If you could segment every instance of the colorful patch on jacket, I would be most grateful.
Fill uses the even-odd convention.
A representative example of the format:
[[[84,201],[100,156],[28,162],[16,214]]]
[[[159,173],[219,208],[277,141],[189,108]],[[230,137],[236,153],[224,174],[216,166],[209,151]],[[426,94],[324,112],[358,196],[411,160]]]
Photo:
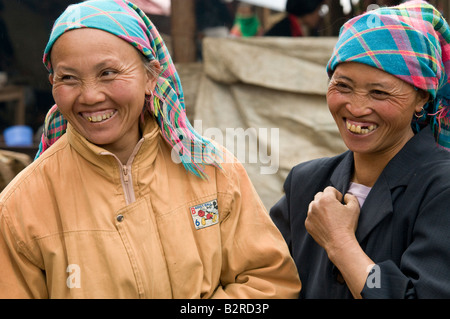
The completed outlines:
[[[219,221],[219,213],[218,208],[217,199],[197,205],[190,208],[190,212],[194,223],[194,225],[197,230],[211,226],[217,224]]]

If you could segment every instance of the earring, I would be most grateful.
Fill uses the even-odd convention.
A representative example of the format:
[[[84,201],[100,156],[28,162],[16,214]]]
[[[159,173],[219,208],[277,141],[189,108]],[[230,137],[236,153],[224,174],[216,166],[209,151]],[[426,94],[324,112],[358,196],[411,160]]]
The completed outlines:
[[[153,96],[153,92],[150,92],[149,96],[147,93],[145,96],[145,104],[147,108],[151,108],[150,107],[152,103]]]
[[[425,113],[424,108],[422,107],[420,112],[419,113],[415,112],[414,115],[417,119],[419,119],[423,117],[424,117]]]

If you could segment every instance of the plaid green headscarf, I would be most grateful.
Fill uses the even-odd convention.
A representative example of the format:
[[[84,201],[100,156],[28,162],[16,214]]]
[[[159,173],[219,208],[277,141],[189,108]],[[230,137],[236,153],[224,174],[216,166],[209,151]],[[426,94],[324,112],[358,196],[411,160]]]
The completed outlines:
[[[158,31],[143,11],[133,4],[124,0],[92,0],[70,5],[54,24],[49,41],[45,49],[43,61],[48,71],[52,72],[50,54],[53,44],[66,31],[82,28],[93,28],[106,31],[128,42],[150,60],[158,60],[162,68],[151,102],[146,106],[148,111],[155,116],[164,138],[178,154],[186,170],[202,178],[208,177],[204,174],[204,165],[209,164],[221,167],[217,158],[220,158],[220,151],[195,131],[186,116],[183,92],[179,77],[165,44]],[[44,127],[44,131],[36,158],[64,134],[66,130],[67,122],[55,104],[47,114]]]
[[[424,116],[418,119],[414,117],[412,124],[414,131],[418,132],[421,127],[428,124],[432,126],[438,144],[444,148],[450,151],[450,87],[449,83],[450,61],[450,31],[449,26],[438,10],[426,2],[414,0],[394,7],[383,7],[366,13],[349,20],[341,29],[339,39],[327,67],[328,75],[331,76],[338,64],[345,62],[359,62],[382,70],[399,78],[415,87],[429,92],[432,98],[424,107]]]

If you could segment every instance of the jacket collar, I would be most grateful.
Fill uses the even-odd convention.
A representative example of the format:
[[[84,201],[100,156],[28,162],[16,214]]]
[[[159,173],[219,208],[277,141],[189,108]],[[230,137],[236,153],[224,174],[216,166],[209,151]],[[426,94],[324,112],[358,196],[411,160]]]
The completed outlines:
[[[426,127],[416,134],[388,164],[382,172],[370,192],[362,208],[356,232],[356,236],[359,242],[363,241],[373,228],[387,216],[393,212],[393,206],[391,198],[391,191],[397,187],[407,185],[411,177],[414,173],[414,168],[426,161],[436,147],[436,144],[430,127]],[[348,151],[330,178],[331,184],[344,195],[348,190],[353,172],[353,153]]]
[[[99,169],[108,175],[112,174],[116,174],[119,163],[118,159],[114,155],[103,148],[90,142],[80,134],[68,123],[66,134],[70,145],[85,159],[96,168]],[[155,161],[159,146],[159,142],[161,138],[160,130],[154,118],[146,115],[143,123],[141,126],[143,136],[139,142],[138,142],[134,151],[134,157],[131,163],[133,167],[137,166],[144,167],[151,165]]]
[[[352,177],[354,164],[353,166],[354,159],[352,151],[347,151],[344,155],[343,159],[338,165],[331,176],[330,181],[331,181],[331,185],[344,194],[348,191],[349,185]]]

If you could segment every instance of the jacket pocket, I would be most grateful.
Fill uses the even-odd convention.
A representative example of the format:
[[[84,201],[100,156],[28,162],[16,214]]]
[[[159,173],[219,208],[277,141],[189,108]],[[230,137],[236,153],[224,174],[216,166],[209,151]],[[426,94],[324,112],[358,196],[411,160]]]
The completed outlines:
[[[162,245],[168,266],[170,278],[173,290],[174,298],[206,298],[210,297],[219,284],[222,260],[221,251],[221,242],[219,216],[220,213],[215,214],[213,201],[217,201],[215,196],[209,196],[198,200],[187,203],[169,212],[165,213],[160,212],[156,214],[156,220]],[[198,215],[201,205],[209,202],[212,206],[207,209],[212,216],[207,216],[207,212],[200,218],[209,217],[207,227],[198,227],[195,223],[200,221],[192,217],[194,210]]]

